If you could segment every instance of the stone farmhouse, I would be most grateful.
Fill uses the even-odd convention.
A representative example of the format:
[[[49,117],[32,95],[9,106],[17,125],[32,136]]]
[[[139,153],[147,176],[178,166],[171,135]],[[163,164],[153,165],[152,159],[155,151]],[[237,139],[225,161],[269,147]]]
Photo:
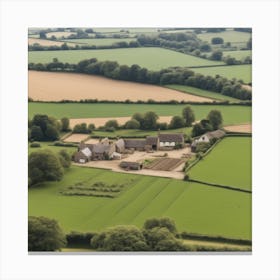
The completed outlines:
[[[129,151],[140,151],[163,150],[170,150],[176,148],[184,148],[184,138],[183,134],[161,134],[161,133],[156,136],[147,136],[146,139],[119,139],[114,142],[110,141],[106,138],[96,144],[92,144],[80,143],[78,150],[75,154],[73,158],[75,162],[81,163],[85,163],[89,161],[98,160],[121,159],[121,155]]]

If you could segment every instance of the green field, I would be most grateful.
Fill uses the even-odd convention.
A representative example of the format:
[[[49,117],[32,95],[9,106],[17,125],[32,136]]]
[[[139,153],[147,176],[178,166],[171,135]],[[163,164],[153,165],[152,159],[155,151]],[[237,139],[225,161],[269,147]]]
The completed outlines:
[[[171,179],[130,174],[116,173],[100,169],[71,167],[61,182],[43,183],[40,187],[29,189],[29,215],[44,216],[57,219],[64,230],[68,232],[72,230],[83,231],[93,231],[120,224],[130,224],[142,227],[145,220],[151,217],[167,216],[175,220],[178,230],[211,235],[217,235],[234,238],[251,239],[251,194],[227,190]],[[116,198],[106,198],[71,196],[63,196],[58,192],[62,189],[77,182],[86,181],[92,183],[101,181],[108,184],[126,182],[131,179],[135,179],[129,188]]]
[[[128,43],[136,40],[133,38],[125,38],[121,39],[107,38],[98,39],[92,38],[88,38],[90,39],[66,39],[61,41],[65,41],[67,43],[87,44],[89,45],[104,46],[111,45],[115,43],[122,42],[126,42]]]
[[[28,154],[32,153],[33,152],[37,151],[41,149],[48,149],[52,151],[57,153],[61,150],[65,150],[69,152],[70,156],[71,155],[78,149],[75,147],[69,147],[55,146],[54,147],[53,142],[40,142],[41,147],[35,148],[31,148],[29,142]]]
[[[252,57],[252,51],[250,50],[242,50],[238,51],[223,51],[223,57],[229,56],[232,57],[237,58],[235,59],[240,60],[244,59],[249,56],[250,57]]]
[[[191,179],[193,179],[205,182],[236,187],[247,190],[251,190],[251,164],[252,154],[251,149],[252,145],[252,141],[251,137],[227,137],[220,142],[207,156],[192,168],[189,172]]]
[[[232,42],[236,43],[241,42],[247,42],[252,35],[251,33],[235,31],[231,30],[228,30],[226,31],[214,33],[204,33],[196,35],[201,39],[201,40],[206,41],[211,43],[211,39],[215,37],[219,37],[224,39],[224,43],[228,42]]]
[[[152,111],[156,113],[160,116],[170,116],[181,115],[182,109],[188,105],[170,105],[150,104],[152,105],[144,104],[87,104],[73,103],[62,104],[50,103],[42,103],[30,102],[28,106],[28,114],[30,119],[36,114],[45,114],[50,115],[56,118],[68,117],[69,118],[83,118],[106,117],[120,117],[131,116],[136,112],[143,112]],[[215,105],[192,105],[197,120],[199,120],[206,117],[211,110],[220,110],[222,113],[225,125],[233,124],[250,123],[251,121],[251,107],[247,106],[237,106]]]
[[[252,69],[252,65],[247,64],[245,65],[241,65],[221,66],[213,67],[193,68],[192,70],[198,73],[205,75],[214,76],[219,75],[226,78],[231,79],[235,78],[239,80],[240,79],[244,81],[242,82],[248,83],[252,81],[252,72],[251,74]]]
[[[175,85],[166,85],[165,87],[173,89],[187,93],[190,93],[194,95],[201,96],[213,99],[220,100],[226,100],[232,102],[238,102],[241,100],[227,96],[214,92],[197,88],[192,87],[188,86],[180,85],[173,84]]]
[[[222,65],[225,63],[200,58],[193,56],[161,48],[148,47],[150,48],[129,48],[97,50],[89,50],[45,51],[30,51],[28,59],[29,62],[38,63],[46,63],[51,62],[54,58],[58,58],[59,61],[71,63],[76,63],[85,59],[96,58],[100,61],[110,60],[115,61],[122,65],[128,65],[137,64],[150,70],[159,70],[163,68],[167,68],[173,66],[191,67],[196,66]]]

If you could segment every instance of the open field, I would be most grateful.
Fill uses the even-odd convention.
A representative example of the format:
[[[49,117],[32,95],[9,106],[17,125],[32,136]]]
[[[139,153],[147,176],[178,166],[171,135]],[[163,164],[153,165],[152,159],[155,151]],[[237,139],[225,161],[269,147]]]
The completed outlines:
[[[46,37],[48,38],[52,38],[50,37],[54,36],[58,39],[62,38],[63,37],[68,37],[68,36],[76,34],[76,32],[63,31],[60,31],[56,32],[52,32],[46,33]]]
[[[252,124],[239,124],[241,125],[225,126],[224,129],[231,132],[244,133],[252,133]]]
[[[183,85],[179,85],[173,84],[175,85],[166,85],[165,87],[173,89],[184,92],[188,94],[193,94],[195,95],[213,99],[220,100],[226,100],[232,102],[237,102],[241,100],[227,96],[214,92],[197,88],[192,87]]]
[[[235,187],[247,190],[251,190],[252,162],[251,164],[252,156],[252,141],[251,137],[226,137],[202,160],[197,163],[189,172],[190,178],[193,179],[205,182]]]
[[[148,104],[95,104],[90,104],[70,103],[65,104],[45,103],[29,102],[28,109],[29,118],[32,118],[36,114],[46,114],[58,118],[66,117],[71,118],[88,118],[107,117],[111,118],[120,117],[130,117],[136,112],[145,112],[152,111],[156,113],[160,116],[170,116],[181,115],[182,109],[188,105],[170,105]],[[220,110],[224,120],[224,125],[251,123],[251,106],[241,106],[233,105],[235,106],[217,105],[191,105],[191,107],[194,111],[196,120],[200,120],[207,117],[208,113],[212,110]]]
[[[158,101],[171,101],[169,100],[202,102],[206,101],[211,102],[211,99],[183,93],[181,92],[163,87],[145,84],[114,80],[98,76],[92,75],[68,73],[40,72],[42,71],[29,71],[29,81],[28,96],[35,100],[46,101],[58,101],[66,99],[70,100],[93,99],[115,101],[124,101],[128,99],[132,101],[142,100],[145,101],[152,99]]]
[[[71,43],[78,44],[84,44],[100,46],[104,46],[111,45],[115,43],[122,42],[126,42],[128,43],[132,41],[136,41],[136,39],[134,38],[102,38],[98,39],[94,38],[88,38],[86,39],[64,39],[64,40],[67,44]]]
[[[226,78],[231,79],[235,78],[238,80],[240,79],[244,81],[242,82],[248,83],[252,81],[252,72],[251,74],[252,65],[247,64],[243,65],[237,65],[225,66],[211,67],[195,68],[191,69],[198,73],[205,75],[214,76],[219,75]]]
[[[224,57],[228,56],[233,57],[239,60],[241,60],[249,56],[250,57],[252,57],[252,51],[250,50],[241,50],[239,51],[223,51],[223,57]]]
[[[81,119],[70,119],[70,127],[72,128],[77,124],[85,123],[89,124],[93,123],[95,126],[96,127],[104,126],[108,120],[110,120],[113,118],[83,118]],[[131,117],[120,117],[116,118],[113,119],[116,119],[117,120],[119,125],[122,125],[126,123],[127,121],[131,119]],[[165,122],[169,123],[171,121],[172,117],[173,116],[160,116],[158,120],[160,122]]]
[[[31,148],[29,142],[28,149],[28,154],[33,153],[31,152],[37,151],[41,149],[48,149],[54,152],[58,152],[57,153],[61,150],[65,150],[64,149],[69,152],[70,156],[71,155],[78,149],[75,147],[69,147],[55,146],[54,147],[53,142],[40,142],[41,147],[35,148]]]
[[[44,216],[57,219],[64,230],[68,232],[72,230],[83,231],[89,231],[100,230],[110,226],[121,224],[131,224],[142,227],[146,218],[167,216],[175,220],[178,230],[211,235],[217,235],[234,238],[251,239],[251,194],[215,188],[177,180],[130,174],[115,173],[99,169],[77,167],[73,166],[65,175],[62,181],[45,183],[36,188],[29,189],[29,215]],[[83,181],[111,183],[123,183],[133,178],[133,184],[117,198],[103,198],[59,195],[59,191],[72,184]]]
[[[28,41],[28,45],[38,44],[42,46],[60,46],[64,44],[65,43],[60,41],[56,41],[41,39],[33,38],[29,38]],[[77,43],[71,44],[73,43],[66,43],[70,46],[74,46],[79,43]]]
[[[235,31],[233,30],[227,30],[225,31],[213,33],[206,33],[198,34],[197,36],[202,40],[211,43],[211,39],[215,37],[219,37],[224,39],[224,43],[229,42],[239,43],[240,42],[247,42],[252,35],[251,33]]]
[[[159,70],[163,68],[167,68],[173,66],[178,66],[187,67],[198,66],[221,65],[225,64],[222,62],[208,60],[185,54],[161,48],[150,47],[148,48],[130,48],[95,50],[89,50],[45,51],[30,51],[28,59],[29,62],[40,63],[46,63],[50,62],[55,58],[62,62],[75,63],[85,59],[96,58],[100,61],[104,61],[108,60],[112,61],[116,61],[121,65],[126,65],[130,66],[133,64],[137,64],[150,70]]]
[[[75,133],[71,134],[68,138],[67,136],[63,141],[66,142],[80,142],[90,137],[89,136],[88,134],[80,134]]]

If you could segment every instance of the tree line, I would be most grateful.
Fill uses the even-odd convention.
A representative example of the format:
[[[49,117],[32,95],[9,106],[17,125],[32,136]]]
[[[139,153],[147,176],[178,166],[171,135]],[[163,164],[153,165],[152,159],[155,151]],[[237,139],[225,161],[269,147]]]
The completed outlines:
[[[242,80],[238,80],[234,79],[230,80],[219,75],[213,76],[206,76],[196,73],[189,68],[181,67],[171,67],[157,71],[152,71],[138,65],[134,64],[130,66],[126,65],[120,65],[115,61],[106,61],[100,62],[95,58],[80,61],[80,62],[76,64],[62,63],[56,58],[51,62],[46,64],[40,63],[28,63],[28,69],[31,70],[46,71],[83,73],[95,75],[99,75],[118,80],[130,81],[142,83],[159,85],[174,84],[186,85],[216,92],[228,96],[243,100],[251,100],[252,96],[251,91],[243,87],[242,86]]]

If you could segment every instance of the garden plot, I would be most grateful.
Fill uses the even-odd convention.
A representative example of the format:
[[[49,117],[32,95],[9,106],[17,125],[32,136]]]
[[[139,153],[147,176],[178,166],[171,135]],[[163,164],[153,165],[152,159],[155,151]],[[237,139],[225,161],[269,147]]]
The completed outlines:
[[[161,158],[153,161],[152,163],[145,167],[148,169],[157,170],[167,171],[171,171],[173,170],[180,165],[182,165],[185,161],[181,159],[171,158]]]

